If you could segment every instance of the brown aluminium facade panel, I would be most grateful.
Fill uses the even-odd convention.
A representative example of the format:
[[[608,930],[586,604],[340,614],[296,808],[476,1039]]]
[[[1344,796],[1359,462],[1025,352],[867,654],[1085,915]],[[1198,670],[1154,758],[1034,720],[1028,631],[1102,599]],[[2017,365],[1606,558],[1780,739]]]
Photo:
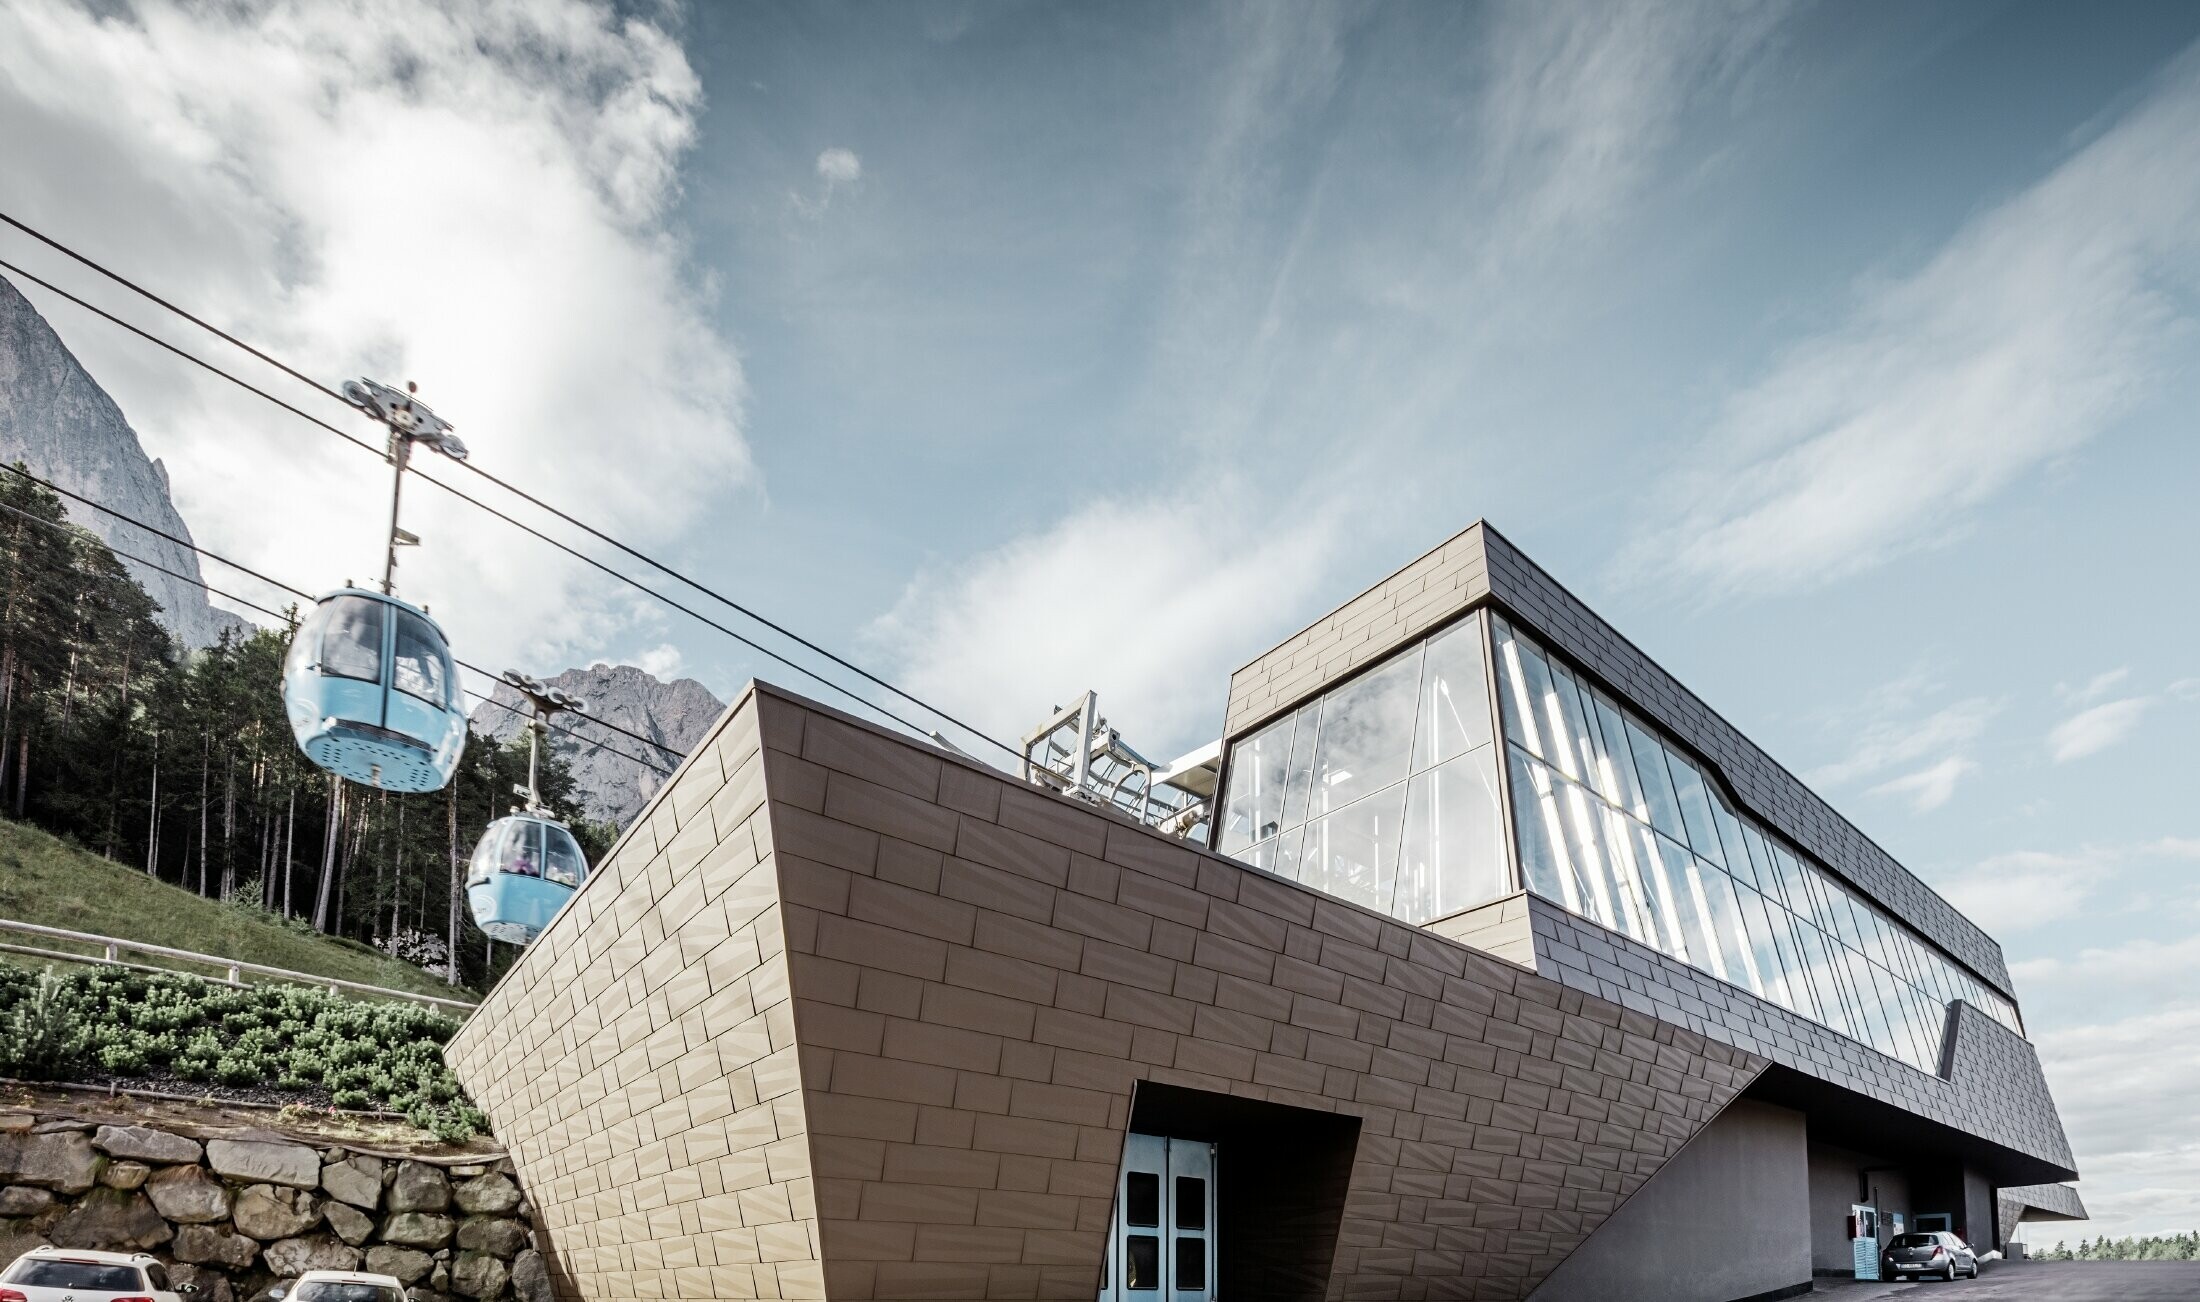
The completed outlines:
[[[823,1297],[778,886],[753,698],[745,691],[691,754],[568,904],[452,1039],[445,1056],[511,1153],[547,1240],[555,1290],[564,1299]]]
[[[1328,1297],[1520,1298],[1764,1067],[1762,1060],[1433,936],[761,685],[720,726],[718,770],[691,763],[645,813],[649,836],[629,837],[454,1041],[450,1058],[509,1144],[548,1225],[560,1289],[573,1298],[735,1296],[742,1276],[790,1296],[872,1299],[1089,1298],[1095,1290],[1133,1084],[1143,1081],[1351,1115],[1360,1127]],[[766,1057],[795,1048],[799,1086],[775,1069],[721,1112],[711,1072],[690,1055],[761,1015]],[[722,1031],[679,991],[721,983],[749,991],[747,1016]],[[763,1231],[795,1224],[809,1235],[811,1258],[760,1262]],[[780,936],[721,970],[736,913]],[[612,1033],[575,993],[593,986],[640,1027]],[[745,808],[746,848],[697,848]],[[584,954],[625,955],[623,971],[589,979]],[[651,1107],[607,1106],[612,1094],[639,1090]],[[599,1112],[634,1122],[607,1142]],[[636,1148],[650,1159],[606,1172]],[[683,1114],[695,1090],[712,1102]]]
[[[1240,669],[1231,677],[1224,729],[1225,744],[1484,602],[1495,602],[1537,638],[1605,684],[1707,762],[1736,801],[1917,929],[2001,992],[2015,998],[1999,945],[1491,527],[1479,521]]]

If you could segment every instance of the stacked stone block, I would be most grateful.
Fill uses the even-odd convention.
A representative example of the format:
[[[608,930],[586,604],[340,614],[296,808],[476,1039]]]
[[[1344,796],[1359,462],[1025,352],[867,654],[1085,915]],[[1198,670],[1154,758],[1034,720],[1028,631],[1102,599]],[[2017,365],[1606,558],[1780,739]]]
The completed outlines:
[[[416,1302],[493,1301],[516,1296],[531,1302],[549,1302],[548,1278],[527,1220],[530,1213],[505,1161],[495,1154],[451,1164],[387,1159],[342,1148],[312,1146],[266,1133],[207,1137],[146,1126],[102,1124],[0,1112],[0,1263],[39,1245],[150,1253],[171,1266],[172,1283],[197,1285],[201,1302],[260,1296],[274,1283],[313,1269],[366,1270],[395,1275]]]

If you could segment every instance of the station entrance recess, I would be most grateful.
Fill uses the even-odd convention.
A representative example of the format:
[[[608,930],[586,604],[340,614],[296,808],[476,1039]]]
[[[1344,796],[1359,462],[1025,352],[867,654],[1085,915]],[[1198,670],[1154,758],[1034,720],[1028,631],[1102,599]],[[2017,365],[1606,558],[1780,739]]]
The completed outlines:
[[[1217,1255],[1217,1144],[1131,1132],[1127,1136],[1099,1302],[1211,1302],[1216,1292]]]

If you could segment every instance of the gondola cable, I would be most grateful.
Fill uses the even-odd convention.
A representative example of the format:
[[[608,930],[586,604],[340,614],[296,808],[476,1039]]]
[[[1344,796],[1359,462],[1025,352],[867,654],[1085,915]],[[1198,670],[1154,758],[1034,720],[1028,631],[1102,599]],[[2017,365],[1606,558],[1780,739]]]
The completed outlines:
[[[500,488],[874,684],[1021,760],[1023,752],[767,617],[479,466],[460,462],[467,469]],[[0,220],[177,316],[331,398],[349,403],[346,396],[3,211]],[[615,571],[437,479],[423,474],[423,479],[692,616],[925,736],[928,731],[663,596],[628,576]],[[118,318],[3,260],[0,265],[142,336],[345,440],[380,455],[370,444]]]
[[[311,600],[310,594],[130,516],[107,507],[14,466],[0,464],[0,468],[193,552],[200,556],[236,570],[304,600]],[[295,624],[294,617],[103,542],[112,555],[163,574],[273,618]],[[673,771],[571,729],[551,724],[552,730],[668,777]],[[684,752],[602,718],[591,716],[589,722],[680,759]],[[527,713],[491,695],[464,688],[466,695],[523,718]],[[0,508],[39,525],[65,529],[70,526],[47,520],[2,502]],[[464,660],[456,660],[461,667],[490,678],[498,677]]]
[[[682,613],[690,617],[919,735],[930,735],[917,724],[732,629],[441,480],[415,470],[417,477]],[[7,270],[234,384],[381,458],[386,455],[372,445],[274,396],[244,380],[104,310],[1,258],[0,269]],[[1016,752],[988,736],[985,740]]]

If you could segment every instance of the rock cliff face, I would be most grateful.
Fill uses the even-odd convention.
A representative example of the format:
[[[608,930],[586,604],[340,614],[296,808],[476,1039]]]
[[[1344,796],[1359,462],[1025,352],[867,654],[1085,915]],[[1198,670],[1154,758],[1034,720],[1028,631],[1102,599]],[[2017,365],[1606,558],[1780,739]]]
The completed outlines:
[[[630,754],[648,759],[669,772],[723,711],[724,705],[696,680],[683,678],[667,683],[632,665],[597,665],[568,671],[546,681],[589,702],[588,716],[559,716],[556,724]],[[568,764],[582,793],[582,804],[592,820],[613,822],[622,828],[640,811],[664,776],[598,747],[553,732],[551,747]],[[502,741],[519,735],[523,720],[508,710],[484,703],[473,712],[474,729]],[[674,749],[668,754],[602,727],[593,721],[606,720]],[[522,707],[523,701],[510,687],[499,684],[494,698],[507,706]]]
[[[161,463],[148,457],[118,406],[92,379],[35,308],[6,278],[0,278],[0,464],[23,463],[31,472],[186,540],[192,536],[171,502],[168,477]],[[223,629],[242,629],[243,620],[211,607],[203,591],[168,575],[131,563],[131,572],[162,609],[161,622],[184,645],[195,648],[213,644]],[[114,546],[196,579],[201,572],[195,553],[76,503],[65,502],[70,518]]]
[[[395,1160],[338,1146],[310,1146],[267,1131],[215,1132],[42,1119],[32,1112],[0,1112],[0,1263],[38,1246],[153,1253],[167,1266],[171,1283],[195,1285],[197,1302],[233,1302],[266,1297],[270,1285],[313,1269],[364,1270],[393,1275],[407,1286],[410,1302],[551,1302],[550,1280],[530,1205],[501,1154],[447,1161]]]

